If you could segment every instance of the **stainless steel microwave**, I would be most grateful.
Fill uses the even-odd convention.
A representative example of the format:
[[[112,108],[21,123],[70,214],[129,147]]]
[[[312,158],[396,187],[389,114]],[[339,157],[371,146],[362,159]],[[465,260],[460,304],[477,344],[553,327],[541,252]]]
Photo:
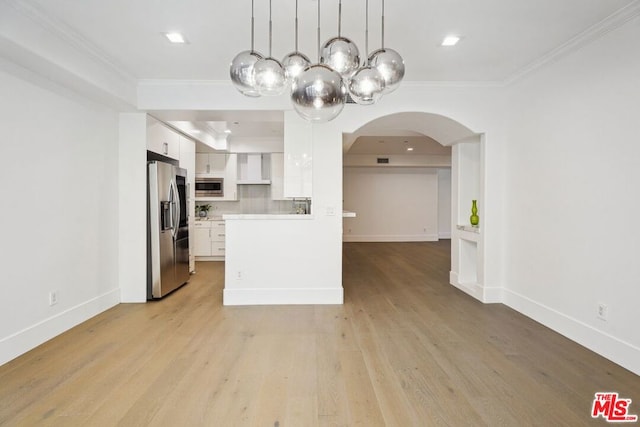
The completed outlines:
[[[208,178],[196,177],[195,182],[195,197],[224,197],[224,178]]]

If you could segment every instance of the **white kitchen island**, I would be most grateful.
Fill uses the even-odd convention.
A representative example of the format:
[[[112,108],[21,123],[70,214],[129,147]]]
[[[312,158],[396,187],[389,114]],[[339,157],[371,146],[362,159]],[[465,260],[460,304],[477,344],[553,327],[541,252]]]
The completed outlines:
[[[225,285],[223,295],[223,305],[324,304],[343,304],[343,289],[341,285],[341,268],[327,266],[318,273],[318,259],[320,254],[326,251],[341,250],[341,236],[321,235],[314,231],[319,227],[323,227],[325,222],[342,220],[341,216],[321,216],[293,214],[228,214],[223,216],[226,226],[226,246]]]

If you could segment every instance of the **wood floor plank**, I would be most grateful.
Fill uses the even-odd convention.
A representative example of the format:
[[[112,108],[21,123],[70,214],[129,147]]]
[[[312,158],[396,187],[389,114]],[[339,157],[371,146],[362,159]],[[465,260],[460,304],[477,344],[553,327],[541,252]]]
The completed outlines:
[[[631,413],[640,414],[640,377],[502,305],[484,305],[448,284],[450,241],[397,243],[348,243],[344,245],[343,276],[346,304],[338,306],[272,306],[222,307],[224,263],[199,263],[190,283],[162,300],[146,304],[120,304],[0,367],[0,425],[5,426],[268,426],[483,426],[546,425],[561,426],[602,425],[603,421],[591,419],[590,410],[595,391],[615,391],[632,400]]]

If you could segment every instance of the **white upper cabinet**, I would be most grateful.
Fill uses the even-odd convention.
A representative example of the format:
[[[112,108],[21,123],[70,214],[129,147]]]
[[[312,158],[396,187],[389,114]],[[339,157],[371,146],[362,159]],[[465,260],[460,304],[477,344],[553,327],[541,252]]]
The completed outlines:
[[[207,175],[213,177],[224,177],[226,173],[226,168],[227,160],[229,155],[222,153],[197,153],[196,160],[196,174],[203,175]]]
[[[284,137],[284,177],[283,187],[284,197],[304,197],[308,198],[312,197],[312,125],[299,117],[294,111],[287,111],[285,114]]]
[[[180,160],[180,135],[172,129],[152,117],[148,116],[147,119],[147,149],[153,152],[176,160]]]
[[[195,172],[198,176],[224,179],[224,197],[199,197],[198,200],[205,201],[233,201],[238,200],[237,183],[238,165],[237,154],[233,153],[228,154],[222,153],[196,153],[195,168]]]
[[[271,153],[271,196],[273,200],[284,200],[288,199],[284,196],[284,153]]]

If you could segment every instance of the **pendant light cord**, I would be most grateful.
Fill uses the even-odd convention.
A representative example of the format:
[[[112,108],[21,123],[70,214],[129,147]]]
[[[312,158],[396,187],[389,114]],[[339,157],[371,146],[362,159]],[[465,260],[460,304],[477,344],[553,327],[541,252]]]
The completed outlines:
[[[369,61],[368,57],[369,53],[368,42],[368,35],[369,31],[368,20],[369,0],[366,0],[365,21],[365,58],[367,58],[363,61],[365,65],[369,65]]]
[[[273,1],[269,0],[269,56],[271,59],[272,55],[272,2]]]
[[[385,24],[385,20],[384,16],[385,12],[384,4],[384,0],[382,0],[382,16],[381,35],[381,46],[382,50],[384,50],[384,46]]]
[[[320,0],[317,0],[318,5],[317,10],[317,21],[318,25],[317,30],[317,59],[318,65],[320,62],[320,47],[321,43],[320,34]]]
[[[298,44],[298,0],[296,0],[295,5],[295,52],[297,52],[299,51]]]
[[[338,24],[338,36],[340,39],[341,35],[341,18],[342,8],[342,4],[341,0],[339,1],[339,5]]]
[[[251,52],[254,52],[254,0],[252,0],[251,5]]]

